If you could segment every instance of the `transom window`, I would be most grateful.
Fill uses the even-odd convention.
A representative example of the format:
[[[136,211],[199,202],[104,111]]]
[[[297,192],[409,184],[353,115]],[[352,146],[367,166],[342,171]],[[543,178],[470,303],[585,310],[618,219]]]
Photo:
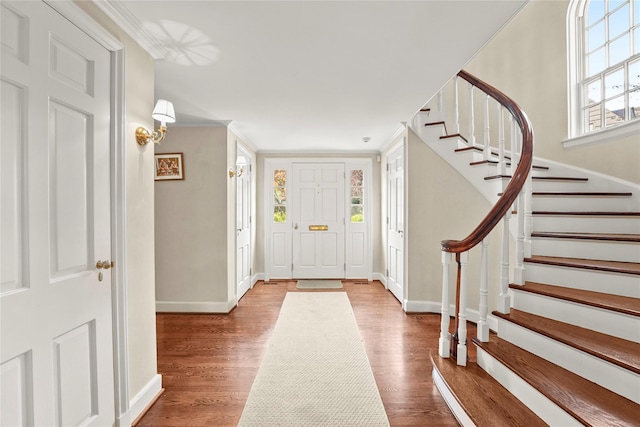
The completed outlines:
[[[640,117],[640,0],[588,0],[583,2],[582,15],[577,29],[581,34],[582,41],[579,56],[578,83],[580,94],[580,133],[584,134],[625,123]]]

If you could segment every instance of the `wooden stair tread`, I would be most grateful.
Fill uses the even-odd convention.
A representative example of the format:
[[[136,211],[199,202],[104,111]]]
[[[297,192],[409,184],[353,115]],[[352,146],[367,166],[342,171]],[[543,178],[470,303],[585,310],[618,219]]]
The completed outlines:
[[[521,291],[534,293],[568,301],[600,308],[630,315],[640,317],[640,300],[636,298],[605,293],[572,288],[526,281],[524,285],[512,284],[508,287]]]
[[[455,134],[449,134],[441,136],[440,135],[440,139],[461,138],[459,139],[461,139],[468,143],[467,139],[465,137],[458,133]]]
[[[498,360],[525,381],[585,425],[601,426],[608,425],[624,426],[638,426],[640,406],[625,398],[531,353],[497,337],[491,336],[489,342],[480,342],[474,337],[473,342],[478,346]]]
[[[481,165],[485,164],[486,165],[490,165],[494,166],[498,164],[500,162],[493,160],[483,160],[479,161],[471,162],[469,164],[472,166]],[[536,165],[534,165],[536,164],[532,165],[532,169],[543,170],[549,170],[549,167]],[[507,166],[509,166],[512,164],[509,162],[507,162]]]
[[[640,374],[640,344],[577,326],[511,308],[510,314],[505,314],[495,311],[493,315],[516,324],[574,348],[609,362],[627,370]]]
[[[516,426],[547,426],[540,418],[474,362],[468,362],[466,367],[457,366],[454,360],[450,358],[446,359],[432,355],[431,359],[434,367],[445,381],[447,386],[474,423],[479,426],[507,427]]]
[[[584,211],[533,211],[531,215],[539,215],[562,216],[614,216],[618,217],[622,216],[635,217],[640,217],[640,212],[613,211],[590,211],[592,212]]]
[[[536,255],[524,259],[525,262],[576,268],[604,271],[627,274],[640,275],[640,264],[638,263],[611,261],[571,258],[542,256]]]
[[[533,232],[532,237],[560,238],[567,239],[594,240],[625,242],[640,242],[640,235],[636,234],[626,234],[604,233],[593,233],[571,232]]]

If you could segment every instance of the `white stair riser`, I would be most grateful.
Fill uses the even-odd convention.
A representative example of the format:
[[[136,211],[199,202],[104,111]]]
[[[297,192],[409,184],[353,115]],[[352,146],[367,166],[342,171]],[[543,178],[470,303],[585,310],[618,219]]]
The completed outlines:
[[[544,317],[549,318],[631,341],[640,343],[640,317],[567,301],[512,288],[513,294],[512,307],[516,309]]]
[[[584,232],[605,233],[640,234],[640,217],[606,216],[566,216],[544,215],[533,215],[533,222],[534,231]],[[611,212],[611,209],[606,210]]]
[[[480,348],[477,349],[477,363],[511,393],[547,423],[551,426],[564,426],[562,427],[583,426],[578,421],[545,396],[519,377],[497,360]]]
[[[614,197],[562,196],[539,196],[533,195],[533,211],[591,212],[594,211],[626,211],[630,209],[631,202],[629,198],[623,197]]]
[[[555,364],[635,402],[640,404],[640,375],[627,370],[591,355],[505,320],[499,318],[499,334],[501,338]]]
[[[537,255],[591,259],[614,261],[640,263],[640,244],[631,242],[620,242],[595,240],[554,238],[532,237],[532,254]]]
[[[587,290],[631,297],[640,298],[640,276],[634,275],[605,272],[576,268],[547,265],[527,262],[525,266],[524,280],[530,281]]]
[[[560,191],[576,192],[581,191],[595,191],[588,186],[588,182],[582,181],[573,181],[551,180],[539,180],[533,179],[532,181],[533,191],[541,191],[545,192]],[[546,176],[539,172],[534,172],[531,176]]]

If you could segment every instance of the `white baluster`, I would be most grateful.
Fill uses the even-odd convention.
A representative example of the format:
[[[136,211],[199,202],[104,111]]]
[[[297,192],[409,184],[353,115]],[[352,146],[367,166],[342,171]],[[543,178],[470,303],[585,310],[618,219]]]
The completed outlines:
[[[481,264],[479,297],[480,295],[479,312],[479,320],[477,324],[477,337],[481,342],[485,342],[489,341],[489,326],[487,321],[488,309],[488,293],[489,295],[488,286],[488,239],[486,238],[482,241]]]
[[[458,329],[457,360],[457,365],[466,366],[467,360],[467,348],[466,344],[467,336],[467,306],[467,276],[468,256],[468,252],[459,253],[461,270],[460,277],[459,309],[458,318]]]
[[[459,116],[459,107],[458,84],[458,79],[457,75],[454,79],[454,117],[455,133],[458,134],[460,133]]]
[[[531,237],[533,225],[532,222],[532,178],[530,173],[527,179],[525,186],[525,246],[524,244],[525,252],[524,257],[531,257]]]
[[[440,357],[447,358],[450,356],[451,346],[451,335],[449,332],[450,319],[449,308],[449,269],[452,253],[442,251],[442,258],[443,269],[442,292],[441,323],[441,328],[439,340],[439,353]]]
[[[468,85],[469,105],[469,130],[468,141],[470,144],[470,146],[475,146],[475,125],[474,102],[474,94],[473,96],[474,86],[470,84]]]
[[[524,248],[525,242],[525,186],[520,191],[516,201],[517,221],[516,250],[515,248],[516,257],[515,261],[516,265],[514,269],[514,284],[523,285],[524,269],[524,262],[523,262],[525,250]]]
[[[489,109],[489,95],[487,95],[485,99],[484,108],[484,142],[483,140],[484,146],[484,160],[489,160],[491,156],[490,137]]]
[[[520,154],[517,133],[516,124],[512,115],[510,114],[508,115],[510,134],[509,144],[511,157],[509,169],[512,176],[516,168],[520,158]]]
[[[505,143],[504,121],[503,112],[503,108],[500,103],[496,103],[497,107],[498,121],[498,142],[499,164],[499,174],[504,176],[506,173]]]
[[[503,218],[503,223],[501,267],[500,286],[500,292],[498,302],[498,310],[502,313],[509,313],[510,307],[510,298],[508,294],[509,276],[509,239],[510,237],[509,222],[511,214],[511,210],[510,208]]]

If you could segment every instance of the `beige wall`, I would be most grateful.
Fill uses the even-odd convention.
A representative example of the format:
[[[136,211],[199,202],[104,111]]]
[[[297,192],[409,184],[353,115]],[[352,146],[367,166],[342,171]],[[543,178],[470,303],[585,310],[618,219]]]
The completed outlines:
[[[229,180],[226,175],[227,137],[227,127],[187,127],[171,126],[164,142],[156,146],[155,153],[183,153],[184,171],[184,180],[155,181],[156,297],[157,302],[198,302],[202,303],[227,302],[227,290],[225,286],[227,275],[227,238],[226,229],[227,201],[227,184]]]
[[[459,240],[465,238],[482,220],[491,208],[489,202],[461,175],[425,144],[409,129],[407,138],[408,210],[406,231],[408,264],[407,280],[408,288],[406,299],[414,302],[439,303],[441,299],[442,277],[441,249],[440,242],[444,240]],[[469,264],[469,308],[477,311],[478,307],[477,275],[478,277],[480,252],[479,248],[471,252]],[[499,245],[502,226],[498,225],[490,237],[490,260],[499,259]],[[490,268],[491,283],[496,287],[499,264],[495,262]],[[450,278],[455,279],[455,264],[452,260]],[[496,296],[498,291],[493,290],[489,295]],[[495,308],[497,301],[491,301],[490,305]],[[453,292],[449,299],[453,303]]]
[[[636,183],[640,183],[640,140],[637,136],[565,150],[560,142],[568,138],[567,61],[566,20],[569,2],[565,0],[548,1],[544,0],[533,0],[463,68],[481,79],[495,86],[516,101],[527,113],[533,125],[535,136],[535,156],[589,169]]]
[[[153,124],[150,116],[154,103],[154,64],[152,58],[136,43],[90,2],[83,1],[75,3],[100,24],[125,46],[125,135],[126,213],[127,228],[126,245],[126,260],[127,264],[126,287],[128,308],[127,317],[129,384],[129,397],[133,398],[157,375],[155,311],[154,232],[153,149],[141,149],[135,141],[134,132],[138,126],[143,125],[150,128]]]

